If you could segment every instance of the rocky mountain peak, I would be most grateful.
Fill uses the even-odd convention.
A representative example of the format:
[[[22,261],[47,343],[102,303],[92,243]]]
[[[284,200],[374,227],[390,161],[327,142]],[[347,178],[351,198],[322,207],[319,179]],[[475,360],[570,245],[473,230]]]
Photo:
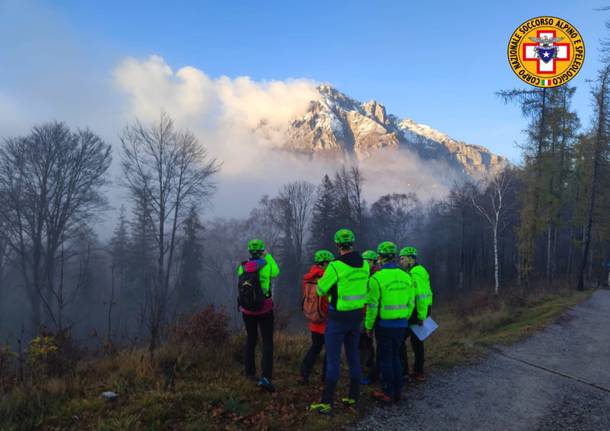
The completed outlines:
[[[507,163],[505,159],[492,153],[484,147],[472,145],[456,140],[437,130],[409,119],[400,119],[387,113],[384,105],[374,100],[362,103],[344,94],[328,84],[323,84],[317,87],[319,97],[311,103],[304,115],[291,121],[282,140],[282,147],[287,150],[307,155],[312,158],[323,157],[331,157],[340,160],[356,159],[366,164],[366,159],[382,148],[404,149],[413,152],[422,159],[445,163],[459,175],[477,177],[487,174],[499,165]]]

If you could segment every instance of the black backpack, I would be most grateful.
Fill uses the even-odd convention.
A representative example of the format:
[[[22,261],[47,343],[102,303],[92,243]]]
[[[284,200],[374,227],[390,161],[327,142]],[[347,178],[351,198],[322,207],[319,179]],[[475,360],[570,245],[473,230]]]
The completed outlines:
[[[246,272],[244,267],[244,270],[238,279],[238,305],[249,311],[259,311],[263,306],[265,298],[260,281],[260,268],[252,272]],[[244,266],[245,262],[241,265]]]

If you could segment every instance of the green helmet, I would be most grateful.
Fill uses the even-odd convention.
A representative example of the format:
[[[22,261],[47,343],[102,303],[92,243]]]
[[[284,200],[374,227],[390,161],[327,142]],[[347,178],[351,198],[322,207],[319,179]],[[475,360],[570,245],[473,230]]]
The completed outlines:
[[[355,238],[354,234],[351,230],[343,228],[344,229],[339,229],[335,234],[335,235],[334,239],[336,244],[340,245],[345,244],[350,244],[354,242],[355,242]]]
[[[395,256],[397,253],[397,248],[396,244],[390,241],[384,241],[378,245],[377,250],[378,254],[384,256]]]
[[[362,255],[363,259],[370,260],[377,260],[378,256],[378,255],[375,251],[371,250],[367,250],[362,253]]]
[[[400,250],[400,256],[417,256],[417,249],[413,247],[405,247]]]
[[[261,252],[265,250],[265,245],[263,241],[259,239],[253,239],[248,242],[248,251],[252,253],[259,252]]]
[[[330,251],[326,250],[319,250],[315,252],[314,257],[314,262],[317,263],[332,262],[335,258],[334,256]]]

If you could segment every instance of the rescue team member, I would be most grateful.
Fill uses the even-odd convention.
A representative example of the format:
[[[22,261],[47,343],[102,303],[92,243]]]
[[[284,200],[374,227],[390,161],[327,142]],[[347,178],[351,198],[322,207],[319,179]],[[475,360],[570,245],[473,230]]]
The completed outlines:
[[[364,331],[361,332],[359,343],[360,360],[362,371],[361,385],[368,385],[376,382],[379,374],[378,367],[378,356],[373,338],[368,336]],[[367,250],[362,253],[363,259],[369,264],[370,272],[371,277],[378,269],[378,254],[373,250]]]
[[[257,279],[258,283],[249,283],[256,284],[255,288],[262,290],[261,306],[257,309],[247,309],[244,305],[240,305],[247,334],[245,349],[245,374],[249,379],[256,380],[255,350],[259,328],[261,334],[263,347],[261,364],[262,374],[257,382],[258,386],[270,392],[276,391],[271,382],[273,363],[273,337],[274,325],[273,302],[271,296],[270,280],[279,275],[279,267],[271,254],[266,252],[264,242],[258,238],[248,241],[248,250],[250,254],[250,258],[239,265],[237,272],[240,281],[250,274]],[[257,295],[255,290],[252,295]]]
[[[430,309],[432,305],[433,297],[430,285],[430,278],[428,272],[422,265],[417,262],[417,250],[413,247],[406,247],[400,250],[400,261],[401,265],[409,274],[413,281],[415,293],[415,305],[416,311],[410,319],[410,325],[418,324],[421,325],[426,318],[430,315]],[[416,381],[421,382],[425,381],[424,366],[424,342],[419,339],[410,329],[406,334],[411,340],[411,345],[415,356],[413,372],[410,376]],[[406,340],[402,352],[405,375],[409,373],[408,361],[406,350]]]
[[[309,320],[308,325],[311,335],[312,343],[303,360],[301,366],[299,384],[307,384],[309,380],[309,376],[317,358],[321,352],[324,346],[324,334],[326,326],[326,322],[325,317],[328,312],[328,301],[326,297],[318,297],[315,291],[311,292],[307,289],[317,289],[318,280],[323,276],[325,270],[330,262],[334,261],[334,256],[330,251],[324,250],[317,250],[314,255],[314,262],[307,274],[303,276],[304,301],[314,301],[312,312],[304,305],[306,316]],[[326,357],[324,360],[322,378],[324,381],[326,372]],[[312,316],[308,315],[308,312],[314,315]],[[314,295],[314,299],[309,297]]]
[[[408,325],[408,320],[413,311],[415,294],[410,275],[401,269],[396,260],[398,252],[397,245],[389,241],[385,241],[378,245],[378,251],[381,268],[369,280],[365,326],[367,334],[371,337],[374,329],[378,345],[383,387],[383,391],[373,391],[372,396],[379,401],[387,404],[400,400],[403,383],[400,354],[405,338]]]
[[[340,255],[337,259],[329,264],[318,284],[317,292],[319,296],[328,296],[329,304],[327,323],[325,334],[325,343],[327,359],[327,365],[325,385],[320,402],[311,404],[310,409],[323,414],[331,414],[334,395],[340,372],[341,346],[344,345],[349,368],[350,384],[348,397],[341,399],[346,406],[355,406],[359,399],[359,387],[361,376],[358,349],[361,322],[363,318],[363,308],[366,300],[369,275],[369,266],[359,252],[352,250],[355,239],[353,232],[347,229],[341,229],[336,232],[334,239],[339,251]]]

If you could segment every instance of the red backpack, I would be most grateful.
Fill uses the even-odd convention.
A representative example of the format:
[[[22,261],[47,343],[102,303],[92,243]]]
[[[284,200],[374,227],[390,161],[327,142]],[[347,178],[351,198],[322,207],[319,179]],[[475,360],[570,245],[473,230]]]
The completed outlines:
[[[313,280],[303,282],[303,311],[306,318],[312,323],[318,324],[322,323],[326,320],[327,312],[326,307],[323,307],[323,297],[317,295],[316,291],[317,289],[317,279]]]

